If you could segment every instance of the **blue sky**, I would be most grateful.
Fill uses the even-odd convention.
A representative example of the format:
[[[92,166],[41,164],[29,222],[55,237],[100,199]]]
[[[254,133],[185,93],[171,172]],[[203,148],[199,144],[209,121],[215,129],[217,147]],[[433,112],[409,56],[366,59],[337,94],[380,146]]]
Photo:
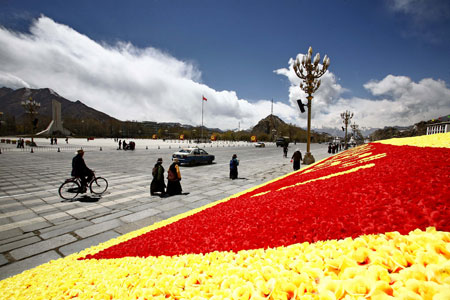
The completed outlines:
[[[324,79],[323,98],[318,94],[318,110],[314,110],[317,127],[340,127],[339,110],[352,109],[360,125],[370,127],[382,127],[386,125],[404,125],[450,112],[449,84],[450,76],[450,2],[434,0],[350,1],[213,1],[209,0],[145,1],[19,1],[1,1],[0,23],[6,34],[22,32],[32,39],[44,31],[55,33],[53,26],[64,26],[109,50],[123,51],[120,45],[128,45],[132,55],[150,48],[172,61],[183,65],[181,80],[191,80],[194,91],[184,96],[167,90],[181,88],[176,78],[165,84],[165,88],[147,99],[145,104],[135,103],[141,111],[159,105],[163,110],[166,99],[169,107],[183,101],[188,105],[196,105],[194,99],[200,90],[211,99],[208,123],[224,128],[239,121],[249,125],[270,113],[269,99],[276,101],[275,112],[286,120],[304,127],[305,115],[299,115],[294,104],[295,98],[304,96],[295,87],[299,83],[289,73],[290,59],[306,53],[309,46],[322,55],[327,54],[331,60],[329,78]],[[11,85],[11,78],[17,78],[24,86],[37,87],[46,84],[64,96],[77,97],[99,109],[105,109],[86,95],[78,95],[73,91],[61,89],[62,84],[26,76],[10,64],[0,68],[0,85]],[[171,114],[152,114],[127,113],[116,103],[117,108],[105,111],[122,119],[152,119],[158,121],[175,121],[198,123],[197,119],[183,116],[182,110]],[[407,100],[414,95],[425,96],[428,90],[437,90],[432,102],[439,109],[416,109],[424,99]],[[397,110],[397,115],[381,120],[372,111],[385,100],[385,110]],[[157,72],[141,76],[164,81],[167,77],[162,68]],[[10,36],[0,41],[13,46],[17,41]],[[98,89],[114,83],[98,81]],[[43,18],[50,20],[51,25],[37,24]],[[40,54],[46,47],[34,44]],[[0,60],[11,55],[11,51],[0,55]],[[21,71],[35,64],[31,62],[21,67]],[[57,70],[64,73],[74,68],[68,65],[66,70]],[[100,92],[96,99],[108,96]],[[88,88],[93,93],[95,84]],[[33,24],[40,29],[33,31]],[[124,101],[129,108],[131,102]]]

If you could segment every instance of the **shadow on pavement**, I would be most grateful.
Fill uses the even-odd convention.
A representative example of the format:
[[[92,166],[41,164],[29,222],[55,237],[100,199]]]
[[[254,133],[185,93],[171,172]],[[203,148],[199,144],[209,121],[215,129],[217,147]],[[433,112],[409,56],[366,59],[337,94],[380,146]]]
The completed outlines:
[[[212,164],[207,163],[191,164],[180,164],[180,167],[183,167],[192,168],[206,166],[210,165],[214,165],[217,163],[215,162],[210,163]]]
[[[63,200],[60,202],[74,202],[79,201],[77,202],[91,203],[98,202],[101,198],[100,196],[84,195],[83,196],[70,200]]]

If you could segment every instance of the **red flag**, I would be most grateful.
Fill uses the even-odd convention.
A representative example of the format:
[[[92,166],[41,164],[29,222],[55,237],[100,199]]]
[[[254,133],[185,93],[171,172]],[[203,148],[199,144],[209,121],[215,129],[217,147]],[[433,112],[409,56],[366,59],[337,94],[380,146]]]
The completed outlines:
[[[206,101],[207,101],[207,97],[206,99],[203,95],[202,97],[203,99],[201,100]]]

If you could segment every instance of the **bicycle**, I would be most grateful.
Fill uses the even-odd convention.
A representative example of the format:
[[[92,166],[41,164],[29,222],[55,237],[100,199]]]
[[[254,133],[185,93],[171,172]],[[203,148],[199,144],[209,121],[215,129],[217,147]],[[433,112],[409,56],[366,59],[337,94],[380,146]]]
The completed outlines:
[[[67,179],[63,182],[59,188],[59,193],[60,197],[66,200],[72,200],[76,198],[78,194],[82,192],[81,181],[80,177],[74,177]],[[108,183],[106,179],[102,177],[96,177],[94,172],[92,180],[88,184],[91,193],[98,195],[102,194],[106,191],[108,187]]]

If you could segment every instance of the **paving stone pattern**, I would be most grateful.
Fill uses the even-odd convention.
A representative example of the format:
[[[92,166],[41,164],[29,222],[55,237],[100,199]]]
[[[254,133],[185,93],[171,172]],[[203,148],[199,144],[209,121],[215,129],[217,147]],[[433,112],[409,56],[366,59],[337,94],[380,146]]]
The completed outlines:
[[[204,148],[217,157],[212,165],[182,166],[181,170],[183,191],[190,194],[163,198],[149,195],[149,186],[151,179],[151,171],[158,157],[163,157],[163,165],[167,172],[171,159],[171,154],[177,149],[140,149],[133,151],[118,151],[114,148],[98,150],[87,150],[84,157],[88,166],[96,171],[97,176],[105,177],[110,184],[107,191],[100,199],[88,193],[72,202],[63,201],[58,194],[58,189],[63,180],[70,177],[73,152],[3,152],[0,156],[0,279],[3,279],[52,260],[63,257],[116,237],[201,206],[211,203],[291,172],[292,168],[289,158],[282,158],[282,149],[269,144],[266,148],[240,147]],[[238,180],[229,180],[229,161],[235,152],[240,160]],[[312,144],[312,152],[317,160],[328,157],[326,145]],[[306,148],[305,143],[290,147],[289,155],[297,146],[304,153]]]

